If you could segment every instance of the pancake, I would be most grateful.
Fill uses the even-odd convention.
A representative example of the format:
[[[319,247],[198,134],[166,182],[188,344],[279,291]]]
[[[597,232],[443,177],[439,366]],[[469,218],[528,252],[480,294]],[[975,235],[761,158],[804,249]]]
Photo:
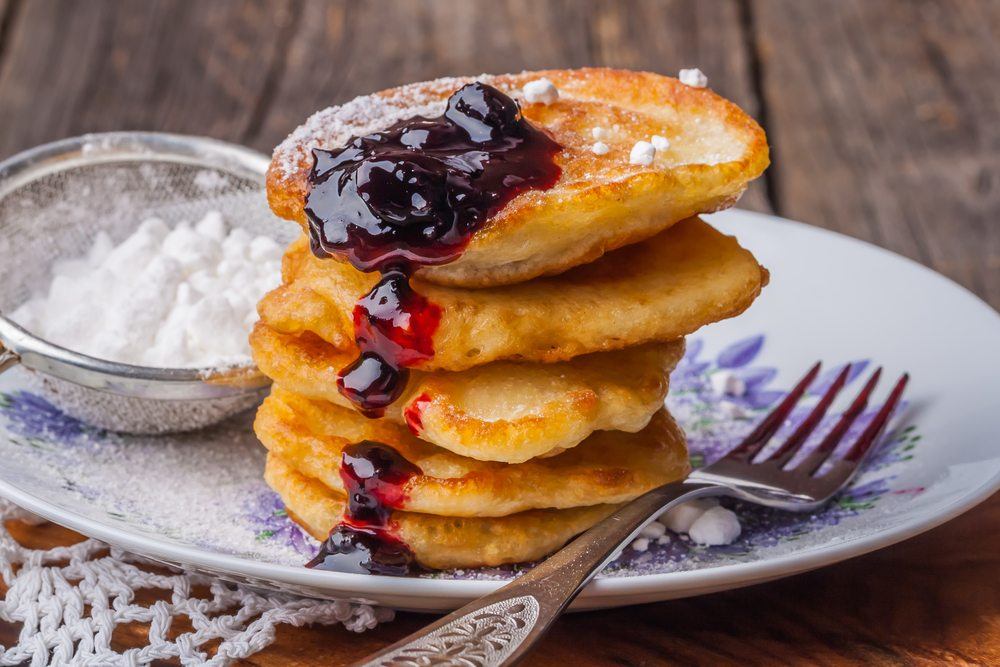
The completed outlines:
[[[394,512],[390,518],[389,530],[409,547],[419,565],[434,569],[489,566],[537,560],[555,551],[573,537],[587,529],[616,509],[615,505],[594,505],[588,507],[560,510],[534,510],[498,518],[455,518],[408,512]],[[281,497],[291,517],[315,539],[324,540],[343,515],[345,504],[344,499],[320,483],[296,471],[276,456],[269,454],[265,470],[265,480]]]
[[[267,196],[275,214],[305,226],[304,201],[313,148],[338,149],[354,137],[381,130],[400,120],[418,116],[437,116],[444,111],[446,98],[462,86],[477,79],[519,99],[523,84],[545,76],[559,88],[559,99],[550,105],[521,103],[524,117],[550,134],[563,147],[554,160],[563,172],[551,190],[522,192],[474,233],[463,254],[452,263],[419,269],[416,276],[437,284],[478,287],[516,283],[590,262],[607,251],[648,238],[684,218],[732,206],[749,182],[761,174],[769,162],[765,134],[758,124],[735,105],[708,90],[685,86],[675,79],[651,73],[606,69],[532,71],[514,75],[450,78],[404,86],[363,97],[316,113],[276,148],[267,177]],[[629,164],[629,151],[638,140],[649,141],[654,134],[667,138],[671,144],[647,166]],[[602,139],[611,150],[600,156],[592,152],[594,127],[607,129],[611,135]]]
[[[497,362],[459,372],[412,373],[403,396],[386,410],[385,418],[398,424],[405,424],[420,438],[463,456],[479,459],[516,463],[573,447],[596,430],[639,431],[664,402],[670,373],[684,352],[682,340],[583,356],[555,364]],[[259,322],[249,337],[254,358],[261,371],[284,388],[309,398],[325,400],[353,410],[354,406],[337,390],[337,371],[352,361],[352,355],[335,347],[308,332],[297,336],[278,333]]]
[[[595,352],[616,350],[649,342],[677,340],[705,325],[740,314],[756,299],[769,275],[736,240],[717,231],[698,218],[691,218],[644,242],[624,247],[591,263],[556,276],[508,286],[482,289],[453,288],[416,282],[413,289],[440,309],[441,315],[432,339],[433,355],[413,365],[416,369],[458,371],[499,360],[516,360],[552,363]],[[315,258],[302,238],[288,249],[283,266],[284,285],[265,296],[258,307],[262,321],[281,334],[300,334],[309,330],[332,344],[354,353],[351,313],[358,298],[374,286],[378,275],[363,273],[346,264]]]
[[[614,431],[598,432],[573,449],[559,455],[515,464],[479,461],[454,454],[415,438],[403,427],[377,420],[369,420],[354,412],[325,402],[304,398],[276,386],[258,411],[254,428],[259,439],[270,452],[300,472],[319,481],[339,495],[347,495],[340,471],[343,448],[353,443],[369,440],[389,445],[421,471],[406,480],[396,509],[444,516],[469,517],[505,516],[531,509],[567,508],[628,501],[655,487],[683,477],[689,469],[684,435],[668,413],[661,408],[647,427],[635,435]]]

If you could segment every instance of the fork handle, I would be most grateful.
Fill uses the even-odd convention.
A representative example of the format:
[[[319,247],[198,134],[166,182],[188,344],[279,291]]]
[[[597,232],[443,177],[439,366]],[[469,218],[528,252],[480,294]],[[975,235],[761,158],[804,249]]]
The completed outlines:
[[[524,657],[555,620],[591,579],[658,514],[681,502],[699,496],[718,495],[723,487],[705,483],[679,481],[658,487],[620,508],[531,570],[495,592],[478,599],[358,663],[354,667],[386,667],[400,665],[428,665],[474,664],[483,667],[497,667],[514,664]]]

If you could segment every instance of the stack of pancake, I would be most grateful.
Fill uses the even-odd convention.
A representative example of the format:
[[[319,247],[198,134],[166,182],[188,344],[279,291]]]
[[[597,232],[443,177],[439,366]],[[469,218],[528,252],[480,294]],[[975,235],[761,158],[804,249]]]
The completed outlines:
[[[446,263],[416,268],[409,285],[435,309],[431,353],[410,363],[402,394],[376,416],[366,415],[338,388],[338,374],[358,357],[355,303],[380,280],[335,257],[316,256],[306,235],[290,245],[283,260],[283,285],[263,298],[251,343],[258,366],[275,384],[259,411],[254,430],[269,452],[265,477],[283,499],[290,516],[318,540],[343,527],[376,535],[427,568],[473,567],[535,560],[550,553],[624,503],[689,471],[684,435],[664,407],[669,374],[684,353],[684,336],[707,324],[742,313],[766,284],[767,274],[750,253],[696,216],[731,205],[767,164],[767,147],[762,130],[738,108],[709,91],[654,74],[607,70],[575,70],[476,78],[519,100],[524,118],[559,143],[559,178],[551,188],[523,191],[472,233],[460,255]],[[403,119],[441,114],[450,95],[473,79],[444,79],[379,93],[316,114],[277,148],[268,177],[268,194],[273,211],[315,233],[304,213],[315,147],[332,150]],[[520,94],[524,84],[544,78],[558,88],[558,101],[527,103]],[[630,164],[630,149],[655,135],[669,139],[650,164]],[[610,151],[593,150],[598,135]],[[367,522],[354,520],[363,508]]]

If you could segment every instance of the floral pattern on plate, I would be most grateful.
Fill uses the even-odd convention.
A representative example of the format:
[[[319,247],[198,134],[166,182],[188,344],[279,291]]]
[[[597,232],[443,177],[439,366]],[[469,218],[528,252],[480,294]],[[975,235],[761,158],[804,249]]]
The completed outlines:
[[[314,553],[318,544],[288,518],[278,498],[261,481],[262,451],[248,431],[249,420],[243,416],[198,434],[153,438],[126,437],[94,429],[60,412],[45,400],[21,389],[0,392],[0,413],[7,427],[0,451],[7,445],[13,455],[34,457],[48,466],[32,483],[58,486],[62,495],[80,497],[104,509],[107,517],[151,533],[208,549],[283,564],[302,563]],[[823,510],[804,516],[723,500],[738,513],[744,530],[738,540],[729,546],[702,547],[672,533],[643,552],[627,549],[601,576],[628,576],[702,568],[760,559],[777,552],[838,538],[836,527],[888,503],[891,497],[918,494],[923,488],[895,488],[893,468],[910,460],[920,439],[913,425],[887,434],[854,483]],[[693,466],[699,467],[712,462],[738,443],[785,392],[774,386],[777,369],[755,364],[765,346],[765,336],[757,335],[731,343],[709,358],[700,339],[691,340],[685,356],[672,375],[667,405],[687,433]],[[427,576],[470,579],[510,577],[520,566],[437,573]],[[173,511],[159,510],[142,495],[154,496],[172,488],[189,489],[175,497]],[[155,468],[162,479],[129,487],[125,482],[110,483],[109,469],[118,479],[136,476]],[[794,412],[773,441],[774,446],[790,433],[809,410],[807,402]],[[842,445],[848,447],[879,407],[874,404],[854,425]],[[810,391],[814,397],[821,393],[844,366],[824,372]],[[805,451],[816,444],[838,415],[829,415],[806,444]],[[870,366],[865,360],[852,362],[851,383]],[[211,478],[213,466],[220,471],[218,485],[198,480]],[[712,382],[716,373],[727,373],[731,382]]]

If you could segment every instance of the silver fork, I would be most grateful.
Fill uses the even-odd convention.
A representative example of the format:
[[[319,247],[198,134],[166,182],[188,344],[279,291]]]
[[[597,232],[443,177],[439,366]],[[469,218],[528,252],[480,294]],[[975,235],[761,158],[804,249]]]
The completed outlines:
[[[908,382],[908,375],[901,376],[877,414],[843,456],[835,459],[830,457],[856,419],[864,411],[882,372],[878,368],[819,445],[792,468],[788,465],[823,418],[834,400],[847,382],[851,368],[847,365],[788,439],[770,453],[758,456],[820,373],[818,362],[738,446],[719,460],[679,481],[655,488],[611,514],[532,570],[495,592],[474,601],[361,662],[364,667],[458,665],[470,667],[490,667],[513,664],[521,660],[582,589],[647,524],[674,505],[697,497],[726,495],[761,505],[799,512],[812,511],[827,502],[852,479],[882,433]]]

